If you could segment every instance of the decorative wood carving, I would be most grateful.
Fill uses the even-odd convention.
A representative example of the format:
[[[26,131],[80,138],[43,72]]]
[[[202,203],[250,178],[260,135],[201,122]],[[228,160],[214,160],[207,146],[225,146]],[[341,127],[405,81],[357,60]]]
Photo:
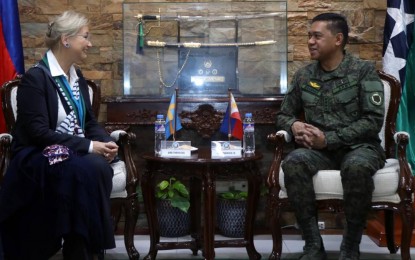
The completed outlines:
[[[104,100],[107,105],[107,119],[108,123],[117,124],[125,124],[139,126],[146,126],[153,125],[158,113],[166,114],[170,99],[164,98],[121,98],[114,99],[108,98]],[[220,126],[217,122],[221,122],[229,100],[227,98],[219,97],[199,98],[201,97],[182,97],[178,99],[178,113],[184,123],[184,127],[188,129],[201,130],[198,134],[207,137],[212,136],[209,132],[216,131]],[[235,97],[241,116],[248,112],[252,113],[257,124],[264,125],[275,125],[275,116],[278,111],[284,96],[278,96],[276,97],[258,97],[254,98],[244,97]],[[203,122],[207,117],[213,125],[195,126],[194,124],[198,125],[197,121]],[[199,116],[203,116],[203,120],[200,119]]]
[[[156,119],[158,111],[154,110],[142,109],[137,111],[131,112],[127,112],[126,116],[127,118],[131,118],[137,123],[147,123],[151,122],[151,124],[155,122],[153,121]]]
[[[127,132],[128,130],[129,132],[130,127],[129,125],[123,124],[110,124],[112,123],[108,124],[108,122],[105,126],[106,131],[109,133],[111,133],[116,130],[122,130]]]
[[[225,114],[224,112],[218,111],[210,104],[202,104],[194,111],[182,111],[179,115],[182,121],[182,126],[187,129],[192,129],[196,131],[203,138],[209,138],[219,129]]]
[[[253,118],[255,119],[255,123],[258,124],[274,124],[275,122],[276,115],[278,111],[276,107],[264,107],[260,110],[257,110],[253,111]],[[242,117],[244,116],[242,115],[241,115]]]

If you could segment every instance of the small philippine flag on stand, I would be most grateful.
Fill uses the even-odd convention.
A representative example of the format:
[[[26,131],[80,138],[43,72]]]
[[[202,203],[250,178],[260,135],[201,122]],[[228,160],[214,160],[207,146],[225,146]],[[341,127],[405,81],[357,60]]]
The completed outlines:
[[[176,101],[176,93],[174,93],[171,99],[169,107],[167,112],[166,125],[166,139],[167,139],[172,135],[174,135],[176,131],[180,130],[182,127],[180,119],[177,114]]]
[[[230,101],[220,129],[221,132],[229,135],[229,137],[232,136],[240,140],[243,138],[243,129],[242,122],[238,108],[232,93],[230,93]]]

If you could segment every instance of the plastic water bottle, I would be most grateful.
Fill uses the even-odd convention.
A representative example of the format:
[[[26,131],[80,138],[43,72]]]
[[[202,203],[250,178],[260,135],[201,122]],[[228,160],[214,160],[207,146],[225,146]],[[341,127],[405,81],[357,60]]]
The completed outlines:
[[[155,148],[154,146],[155,155],[161,155],[161,142],[166,139],[165,128],[165,123],[164,116],[160,114],[158,114],[155,123]]]
[[[255,144],[254,121],[252,117],[252,113],[246,113],[245,116],[243,123],[243,149],[245,154],[253,154],[255,151]]]

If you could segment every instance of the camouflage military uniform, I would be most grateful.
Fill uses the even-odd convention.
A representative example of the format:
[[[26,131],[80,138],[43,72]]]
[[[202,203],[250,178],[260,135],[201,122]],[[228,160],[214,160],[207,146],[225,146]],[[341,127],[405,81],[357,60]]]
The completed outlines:
[[[285,176],[285,183],[289,199],[295,210],[296,216],[299,223],[304,223],[313,218],[317,219],[316,215],[315,196],[312,178],[319,170],[332,169],[339,169],[341,173],[344,195],[344,203],[345,213],[348,225],[364,227],[374,188],[372,176],[377,170],[383,167],[385,158],[378,134],[382,126],[384,114],[383,86],[373,67],[370,63],[357,59],[347,53],[336,71],[324,72],[316,62],[301,69],[295,74],[280,111],[277,116],[276,125],[278,130],[285,130],[292,134],[291,126],[303,113],[305,122],[314,125],[324,132],[327,143],[327,148],[320,150],[301,148],[296,149],[286,156],[282,165]],[[355,234],[360,240],[355,242],[360,243],[361,234]]]

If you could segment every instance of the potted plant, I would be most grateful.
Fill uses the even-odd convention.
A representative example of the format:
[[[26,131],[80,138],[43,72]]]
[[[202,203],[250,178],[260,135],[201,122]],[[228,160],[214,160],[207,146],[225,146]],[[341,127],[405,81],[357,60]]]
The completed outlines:
[[[176,237],[183,236],[189,233],[190,219],[188,212],[190,205],[188,189],[186,187],[182,182],[173,177],[172,177],[167,180],[163,180],[158,183],[156,187],[157,208],[157,212],[160,234],[162,237]]]
[[[217,207],[217,223],[219,231],[221,234],[227,237],[239,238],[244,236],[246,211],[247,209],[246,201],[248,194],[247,192],[238,190],[233,190],[218,194]]]
[[[244,237],[245,223],[245,218],[246,214],[247,206],[246,200],[248,196],[248,192],[244,191],[236,190],[232,190],[233,186],[230,191],[224,192],[218,194],[217,207],[217,223],[219,231],[222,235],[229,237],[237,238]],[[261,185],[260,192],[260,197],[264,196],[268,193],[268,189],[265,185]]]

